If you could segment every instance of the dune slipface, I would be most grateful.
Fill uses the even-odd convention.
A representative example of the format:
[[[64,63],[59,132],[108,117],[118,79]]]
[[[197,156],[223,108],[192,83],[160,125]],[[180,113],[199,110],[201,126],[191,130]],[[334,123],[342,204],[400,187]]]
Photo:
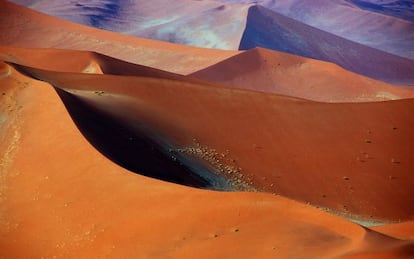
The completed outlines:
[[[0,196],[0,258],[158,258],[412,258],[414,254],[413,146],[414,140],[414,101],[411,88],[395,86],[352,73],[333,64],[260,48],[241,52],[204,49],[131,37],[65,22],[6,2],[0,2]],[[199,11],[210,10],[207,14],[230,14],[250,1],[227,1],[223,8],[217,2],[201,1]],[[290,6],[305,7],[310,3],[302,1],[262,1],[261,5],[279,4],[279,11],[287,15]],[[386,9],[375,12],[390,15],[396,7],[391,3],[382,5]],[[395,79],[404,80],[408,75],[396,68]],[[146,12],[157,6],[148,3],[141,9]],[[180,16],[192,8],[189,1]],[[360,2],[346,1],[354,9]],[[228,42],[238,42],[229,32]],[[388,51],[382,46],[378,58]],[[400,18],[409,19],[403,11]],[[175,22],[187,20],[184,15]]]

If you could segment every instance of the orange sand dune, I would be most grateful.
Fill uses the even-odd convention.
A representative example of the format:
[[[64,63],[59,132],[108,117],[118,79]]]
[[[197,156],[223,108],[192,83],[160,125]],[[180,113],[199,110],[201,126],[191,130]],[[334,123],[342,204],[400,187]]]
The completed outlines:
[[[201,80],[191,78],[181,75],[141,65],[135,64],[120,60],[94,52],[56,49],[17,48],[15,47],[0,46],[0,59],[4,61],[24,65],[37,67],[43,69],[64,72],[74,72],[100,74],[125,75],[151,77],[200,82]]]
[[[402,87],[392,86],[386,83],[368,78],[348,71],[334,64],[284,53],[260,48],[256,48],[237,55],[197,72],[193,73],[192,76],[197,78],[241,88],[299,97],[312,100],[327,102],[355,102],[378,101],[389,100],[414,97],[414,89],[409,87]]]
[[[181,258],[185,257],[214,258],[410,258],[414,243],[379,234],[317,209],[277,196],[260,193],[232,193],[208,191],[185,187],[148,178],[129,172],[111,162],[94,149],[79,132],[53,88],[46,84],[21,75],[7,65],[2,65],[0,71],[1,100],[0,149],[2,154],[0,166],[0,255],[5,258],[52,257],[84,258],[97,257],[124,258]],[[223,97],[223,102],[229,101],[229,96],[237,95],[246,104],[246,98],[253,101],[263,98],[269,101],[269,106],[285,105],[310,107],[322,104],[295,101],[275,96],[241,91],[192,86],[186,84],[179,86],[171,81],[118,77],[98,76],[104,90],[111,88],[112,80],[119,80],[119,92],[129,92],[133,97],[144,89],[148,93],[142,95],[142,101],[151,101],[150,96],[164,103],[171,102],[170,94],[173,90],[191,105],[191,100],[185,96],[197,98],[204,104],[218,92],[229,94]],[[109,103],[111,97],[120,100],[124,97],[110,93],[97,95],[78,90],[77,96],[91,103]],[[44,72],[42,76],[62,76],[61,84],[67,87],[75,76],[80,87],[85,87],[83,78],[95,87],[95,77],[67,74],[66,79],[60,74]],[[408,107],[411,100],[383,104],[392,110],[404,103]],[[221,116],[212,108],[211,125],[218,125]],[[151,95],[160,90],[166,91],[165,97]],[[239,114],[250,118],[251,114],[245,109]],[[402,133],[408,129],[401,124],[397,124]],[[367,106],[381,109],[380,104],[367,104]],[[263,111],[258,106],[251,106],[259,111],[259,119]],[[159,113],[155,113],[153,118],[162,119]],[[188,105],[178,105],[175,112]],[[207,94],[205,99],[200,98],[199,93]],[[137,81],[143,85],[128,84]],[[192,106],[196,111],[203,107]],[[246,147],[241,138],[242,149]],[[208,142],[207,136],[201,142]],[[331,109],[337,105],[327,105]]]
[[[256,49],[239,54],[218,64],[197,72],[190,76],[184,76],[165,71],[131,63],[113,58],[97,53],[85,51],[46,49],[19,48],[0,46],[0,58],[5,61],[48,70],[67,72],[100,73],[116,75],[129,75],[161,78],[190,81],[194,82],[209,81],[234,87],[274,93],[327,102],[348,102],[381,101],[391,99],[414,98],[414,88],[407,88],[393,86],[349,72],[333,64],[292,55],[263,49]]]
[[[164,42],[134,37],[96,29],[69,22],[28,9],[3,0],[0,0],[0,45],[5,45],[17,47],[38,48],[53,48],[83,50],[93,51],[134,63],[149,66],[171,72],[182,74],[186,74],[194,72],[239,53],[238,51],[227,51],[197,48]]]
[[[378,232],[401,239],[410,240],[414,240],[414,221],[409,221],[405,222],[399,223],[394,224],[384,225],[373,227],[373,231],[374,230]]]
[[[0,61],[0,258],[89,258],[93,257],[128,258],[408,258],[414,257],[413,222],[414,144],[414,99],[372,103],[336,104],[320,103],[256,91],[270,92],[333,102],[353,102],[412,97],[410,89],[396,88],[349,73],[330,64],[261,49],[245,52],[208,50],[131,37],[81,26],[61,20],[0,0],[0,60],[15,64],[22,73]],[[206,188],[212,174],[217,174],[212,186],[262,192],[221,192],[198,189],[149,178],[145,174],[174,182]],[[302,203],[323,207],[346,217],[353,217],[367,224],[392,221],[407,221],[401,223],[365,228],[340,217]],[[199,71],[197,77],[254,91],[229,88],[182,76]],[[209,168],[210,175],[197,176],[187,168],[200,172]],[[52,82],[55,88],[32,77]],[[182,164],[191,163],[192,167],[184,168]],[[280,63],[280,70],[271,67]]]
[[[372,103],[346,104],[319,103],[257,92],[176,81],[148,78],[50,72],[37,69],[19,66],[22,71],[68,91],[95,110],[113,117],[126,127],[136,131],[140,126],[149,129],[145,133],[156,139],[165,138],[175,146],[178,153],[201,155],[213,149],[217,156],[208,161],[219,171],[232,176],[238,183],[243,182],[260,190],[277,193],[294,199],[329,208],[342,213],[359,215],[369,219],[401,220],[412,219],[414,212],[414,197],[413,192],[414,176],[411,172],[414,167],[413,136],[414,124],[411,113],[414,109],[414,99]]]
[[[56,48],[93,51],[129,62],[184,75],[191,74],[195,77],[209,81],[226,84],[232,86],[287,95],[324,102],[353,102],[376,101],[414,97],[412,88],[396,87],[351,73],[333,64],[268,50],[258,49],[245,52],[204,49],[139,38],[113,33],[75,24],[46,15],[0,0],[0,31],[0,45],[16,47],[37,48]],[[75,64],[69,60],[73,65],[67,66],[76,69],[80,66],[90,72],[99,71],[95,63]],[[134,70],[121,69],[123,74],[129,73]],[[22,55],[27,55],[27,53],[18,52]],[[87,53],[82,54],[86,59]],[[61,51],[58,55],[65,55]],[[51,70],[60,70],[58,67]]]

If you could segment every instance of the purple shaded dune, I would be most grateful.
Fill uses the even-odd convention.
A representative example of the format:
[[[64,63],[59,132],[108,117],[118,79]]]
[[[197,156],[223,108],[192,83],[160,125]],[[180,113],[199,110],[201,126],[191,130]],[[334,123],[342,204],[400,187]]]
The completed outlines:
[[[323,31],[274,12],[262,6],[252,6],[248,12],[246,27],[240,43],[240,49],[244,50],[253,48],[257,46],[276,50],[335,63],[351,71],[380,80],[397,85],[414,85],[414,61],[379,50],[356,43]]]

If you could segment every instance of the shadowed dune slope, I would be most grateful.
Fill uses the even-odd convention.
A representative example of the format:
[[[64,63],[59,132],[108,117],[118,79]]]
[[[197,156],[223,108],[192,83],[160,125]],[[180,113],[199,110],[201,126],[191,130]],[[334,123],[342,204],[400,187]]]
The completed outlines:
[[[0,106],[2,121],[0,125],[0,150],[3,154],[0,165],[0,234],[0,254],[4,257],[20,258],[35,257],[113,257],[117,258],[158,257],[182,258],[187,257],[210,258],[230,257],[247,258],[302,258],[306,257],[319,258],[377,258],[381,256],[395,256],[408,259],[414,243],[382,235],[322,211],[278,196],[256,193],[230,193],[205,191],[154,180],[131,173],[111,162],[94,149],[79,132],[58,96],[50,85],[21,75],[12,68],[3,64],[0,68],[0,87],[2,92]],[[140,82],[126,87],[115,87],[121,92],[135,92],[145,89],[153,98],[160,99],[153,94],[156,89],[167,90],[171,88],[179,93],[181,88],[194,93],[203,89],[212,92],[219,91],[212,88],[176,86],[170,81],[155,80],[158,86],[152,85],[148,88],[151,79],[98,76],[103,88],[111,88],[113,81]],[[100,102],[108,104],[106,98],[122,99],[120,95],[113,94],[89,96],[88,91],[79,91],[74,95],[93,104]],[[68,87],[69,78],[83,76],[67,74],[61,83]],[[91,86],[95,88],[94,76],[88,76]],[[57,75],[64,78],[62,74],[46,72],[43,76]],[[80,77],[73,81],[85,88]],[[144,93],[142,101],[150,101]],[[269,98],[279,100],[280,96]]]
[[[294,19],[303,23],[327,32],[361,44],[403,57],[414,60],[414,25],[413,21],[406,20],[383,14],[391,9],[398,10],[399,15],[404,18],[404,12],[414,18],[414,5],[411,0],[407,1],[397,0],[398,1],[368,0],[315,0],[311,1],[305,0],[294,0],[284,1],[262,0],[261,5],[275,12]],[[371,9],[368,11],[360,8],[365,4],[369,2],[379,7],[377,10]],[[408,6],[407,2],[411,2]]]
[[[211,166],[231,178],[264,191],[273,192],[298,200],[329,208],[342,213],[359,215],[363,218],[394,220],[411,219],[414,214],[412,189],[414,179],[411,173],[413,166],[414,121],[411,115],[414,108],[414,99],[372,103],[348,104],[330,104],[313,102],[275,95],[243,90],[208,86],[186,82],[147,78],[64,73],[53,72],[19,66],[20,70],[34,77],[48,82],[55,86],[70,92],[81,100],[129,125],[143,124],[153,129],[181,149],[177,151],[199,156],[202,151],[214,149],[218,155],[227,154],[226,158],[215,157]],[[206,148],[198,152],[199,145]]]
[[[357,73],[390,83],[400,85],[414,85],[414,61],[406,58],[395,55],[357,43],[324,31],[320,30],[288,17],[284,16],[264,7],[258,6],[252,6],[249,10],[245,31],[240,43],[240,49],[248,49],[256,47],[262,47],[327,61],[335,63],[349,70]]]
[[[235,87],[299,97],[312,100],[328,102],[353,102],[376,101],[414,97],[414,90],[409,87],[397,87],[349,72],[342,68],[334,64],[261,48],[256,48],[239,54],[209,67],[191,74],[192,77],[223,84]]]
[[[69,22],[33,11],[27,8],[16,5],[3,0],[0,0],[0,41],[0,45],[19,47],[36,48],[53,48],[83,50],[98,52],[103,54],[130,62],[181,74],[187,74],[198,70],[234,55],[239,51],[228,51],[198,48],[134,37],[96,29]]]
[[[414,22],[414,4],[411,0],[387,1],[380,1],[376,0],[372,1],[356,0],[344,0],[347,2],[351,3],[364,10],[368,10],[374,12],[376,12],[390,16],[402,19],[406,19],[408,21]]]

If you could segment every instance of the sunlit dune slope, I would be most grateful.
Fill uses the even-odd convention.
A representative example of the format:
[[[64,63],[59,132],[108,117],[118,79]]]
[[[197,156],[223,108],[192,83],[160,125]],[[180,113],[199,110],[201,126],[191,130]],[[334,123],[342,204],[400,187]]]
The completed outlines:
[[[404,85],[414,85],[414,43],[414,23],[391,16],[381,14],[381,12],[362,10],[358,1],[328,0],[305,1],[301,0],[277,1],[260,0],[256,1],[235,1],[231,0],[197,1],[177,0],[166,10],[164,0],[122,2],[112,1],[67,2],[63,3],[49,0],[37,1],[35,4],[14,0],[43,12],[90,26],[116,31],[136,36],[207,48],[236,49],[250,49],[256,47],[262,47],[332,62],[354,72],[393,84]],[[414,12],[411,6],[406,4],[400,11]],[[397,5],[404,6],[404,2],[398,1]],[[379,4],[380,9],[386,9]]]
[[[374,230],[385,234],[391,236],[402,239],[407,240],[414,240],[414,221],[409,221],[405,222],[399,223],[394,224],[384,225],[373,227]]]
[[[375,101],[414,97],[414,89],[407,87],[397,87],[350,72],[334,64],[306,58],[285,53],[260,48],[256,48],[239,54],[190,75],[193,77],[236,87],[299,97],[318,101],[333,102],[352,102]]]
[[[198,48],[123,35],[111,32],[96,29],[76,24],[46,15],[37,12],[8,2],[3,0],[0,0],[0,45],[5,45],[18,47],[37,48],[52,48],[86,50],[97,52],[113,57],[119,58],[129,62],[149,66],[176,73],[183,74],[187,74],[196,71],[209,65],[214,64],[228,57],[235,55],[239,51],[223,51]]]
[[[263,49],[256,49],[244,52],[203,49],[132,37],[81,26],[55,18],[0,0],[0,258],[321,258],[412,258],[414,254],[413,224],[414,184],[414,101],[411,88],[397,87],[362,77],[328,63]],[[311,1],[264,1],[267,7],[282,7],[281,14],[305,8]],[[372,61],[379,71],[386,69],[393,75],[411,77],[409,66],[381,67],[382,63]],[[366,25],[384,26],[398,35],[402,22],[387,23],[392,17],[377,23],[376,18]],[[402,46],[412,37],[408,34],[393,45],[386,41],[379,43],[378,48]],[[363,17],[364,11],[357,11],[359,20],[343,28],[347,36],[356,23],[374,16]],[[328,17],[348,8],[330,9],[322,5]],[[234,9],[224,6],[211,11],[231,14]],[[158,9],[148,2],[145,7]],[[218,2],[201,2],[207,6]],[[234,0],[221,0],[230,4]]]
[[[131,63],[94,52],[57,49],[46,49],[20,48],[4,46],[0,46],[0,59],[4,61],[19,64],[30,66],[34,66],[43,69],[64,72],[76,72],[81,73],[104,74],[119,75],[136,76],[151,77],[181,80],[185,80],[197,82],[200,80],[190,78],[177,74],[146,66]]]
[[[112,58],[98,53],[83,51],[48,49],[19,48],[0,46],[0,58],[5,61],[54,71],[90,73],[152,77],[205,83],[209,82],[233,87],[292,96],[307,99],[326,102],[352,102],[381,101],[414,97],[414,89],[407,87],[396,87],[349,72],[333,64],[260,48],[244,52],[188,76],[184,76],[177,74]]]
[[[106,113],[132,128],[143,127],[154,133],[152,138],[165,138],[177,148],[177,152],[191,153],[200,145],[216,150],[220,154],[229,154],[227,158],[212,164],[216,169],[260,190],[277,193],[295,199],[330,208],[340,212],[387,220],[410,219],[414,213],[412,188],[414,181],[411,171],[414,166],[413,147],[410,143],[414,143],[414,121],[410,115],[414,107],[414,99],[372,103],[346,104],[332,104],[312,102],[270,94],[184,82],[150,78],[128,77],[50,72],[27,67],[17,66],[20,70],[31,76],[48,82],[67,91],[100,112]]]
[[[177,258],[188,257],[209,258],[228,257],[247,258],[310,258],[352,258],[356,256],[367,258],[382,256],[409,258],[414,243],[379,234],[322,211],[281,197],[267,194],[214,192],[185,187],[148,178],[127,171],[108,160],[89,144],[75,125],[57,94],[50,85],[21,75],[10,67],[2,64],[0,71],[1,93],[0,109],[2,121],[0,125],[0,150],[3,154],[0,165],[0,204],[0,253],[2,257],[22,258],[33,257],[110,257],[117,258],[168,257]],[[159,89],[166,90],[172,88],[178,94],[187,88],[189,96],[197,96],[196,92],[211,92],[210,97],[219,89],[200,87],[177,86],[170,81],[155,80],[159,86],[148,89],[151,79],[98,76],[104,90],[109,90],[112,80],[118,80],[119,90],[129,92],[134,99],[141,88],[158,100],[154,93]],[[107,98],[120,99],[125,98],[115,93],[89,94],[87,90],[77,90],[76,96],[94,105],[100,102],[108,104]],[[44,72],[43,77],[57,75],[63,80],[55,83],[70,86],[70,77],[78,77],[74,82],[83,87],[82,75],[66,75]],[[124,82],[132,83],[135,79],[143,84],[130,84],[125,88]],[[279,97],[269,95],[269,99],[284,101]],[[90,85],[96,87],[93,77],[89,77]],[[144,93],[142,101],[150,101]],[[154,118],[161,119],[156,112]]]
[[[242,36],[248,9],[258,7],[274,12],[276,16],[282,15],[327,32],[355,42],[404,57],[414,59],[414,47],[412,43],[414,39],[414,6],[412,0],[398,1],[368,0],[291,0],[285,1],[253,0],[211,0],[197,1],[175,0],[173,5],[164,8],[165,0],[138,0],[126,2],[112,1],[97,1],[92,0],[79,2],[69,1],[37,0],[12,0],[12,1],[51,15],[86,25],[131,35],[202,47],[228,49],[237,49]],[[267,30],[276,25],[266,25]]]

